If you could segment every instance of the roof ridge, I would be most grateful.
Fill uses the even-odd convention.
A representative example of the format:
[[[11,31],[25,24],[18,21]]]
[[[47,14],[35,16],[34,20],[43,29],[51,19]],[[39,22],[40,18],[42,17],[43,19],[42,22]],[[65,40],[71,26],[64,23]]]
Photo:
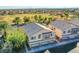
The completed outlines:
[[[53,31],[49,28],[48,28],[45,26],[38,23],[34,23],[36,24],[44,29],[51,31]]]

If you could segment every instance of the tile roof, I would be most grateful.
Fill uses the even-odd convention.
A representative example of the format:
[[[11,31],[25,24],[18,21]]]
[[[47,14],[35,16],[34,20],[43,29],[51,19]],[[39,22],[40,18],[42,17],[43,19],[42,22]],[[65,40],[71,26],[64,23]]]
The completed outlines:
[[[34,23],[30,23],[30,24],[23,25],[22,28],[24,28],[25,32],[30,36],[38,32],[43,29],[45,28],[43,28],[38,25]]]
[[[77,27],[73,25],[68,23],[69,22],[67,22],[63,20],[55,20],[57,21],[53,21],[52,20],[51,25],[64,31],[65,30],[70,29],[75,27]]]
[[[70,22],[70,23],[79,27],[79,19],[74,19],[68,22]]]

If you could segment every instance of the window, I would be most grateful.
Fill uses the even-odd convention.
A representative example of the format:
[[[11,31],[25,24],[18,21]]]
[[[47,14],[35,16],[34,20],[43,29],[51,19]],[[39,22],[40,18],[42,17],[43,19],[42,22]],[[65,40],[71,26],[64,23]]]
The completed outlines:
[[[36,39],[36,37],[31,37],[32,40]]]
[[[47,33],[43,33],[43,39],[50,39],[52,35],[52,33],[50,32],[45,32]]]
[[[79,28],[77,28],[77,31],[79,31]]]
[[[70,33],[70,30],[68,30],[68,33]]]
[[[79,33],[79,29],[78,27],[78,31]]]
[[[72,34],[77,34],[77,28],[72,28]]]
[[[67,33],[65,31],[62,33]]]
[[[41,38],[41,34],[39,34],[38,37],[39,40]]]
[[[52,32],[51,35],[52,37]]]
[[[34,37],[30,38],[33,39],[33,38]]]

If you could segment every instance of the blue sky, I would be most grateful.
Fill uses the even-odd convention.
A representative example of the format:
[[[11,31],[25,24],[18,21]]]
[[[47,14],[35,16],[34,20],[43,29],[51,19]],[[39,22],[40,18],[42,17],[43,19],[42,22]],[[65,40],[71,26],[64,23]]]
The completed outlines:
[[[77,0],[0,0],[0,9],[5,9],[18,8],[74,8],[79,7],[79,1]]]

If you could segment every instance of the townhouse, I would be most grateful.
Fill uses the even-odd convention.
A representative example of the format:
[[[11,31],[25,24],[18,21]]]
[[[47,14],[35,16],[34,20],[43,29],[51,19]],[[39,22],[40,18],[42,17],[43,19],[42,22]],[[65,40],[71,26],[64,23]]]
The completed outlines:
[[[69,38],[73,38],[77,35],[77,31],[75,29],[78,27],[74,25],[69,23],[70,22],[67,22],[63,20],[57,20],[52,22],[51,21],[52,30],[56,30],[57,29],[61,31],[61,35],[62,37],[58,39],[63,39],[61,38],[65,39]]]
[[[39,46],[50,43],[53,43],[55,40],[55,33],[51,30],[50,29],[45,27],[40,24],[36,23],[31,23],[29,24],[28,24],[21,26],[24,30],[26,34],[27,34],[29,39],[28,40],[28,44],[30,48],[32,47]]]

